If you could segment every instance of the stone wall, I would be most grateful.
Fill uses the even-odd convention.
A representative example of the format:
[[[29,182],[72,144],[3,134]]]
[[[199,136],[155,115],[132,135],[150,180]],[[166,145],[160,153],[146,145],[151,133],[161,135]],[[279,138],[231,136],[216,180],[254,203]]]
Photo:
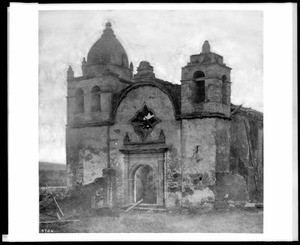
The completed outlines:
[[[183,196],[182,205],[185,206],[199,206],[204,203],[214,201],[215,197],[214,193],[215,177],[216,146],[215,135],[215,119],[204,119],[182,120],[182,161],[183,166],[182,170],[183,176],[183,187],[182,198]]]
[[[131,180],[129,176],[130,168],[142,164],[147,164],[147,157],[152,168],[161,168],[163,175],[157,179],[163,189],[163,204],[168,208],[181,206],[198,207],[226,199],[233,201],[251,201],[262,202],[263,198],[263,134],[262,117],[259,113],[242,110],[232,116],[231,120],[213,117],[184,119],[178,120],[173,103],[165,92],[154,83],[149,86],[137,86],[125,94],[117,105],[115,113],[110,112],[109,118],[114,118],[114,123],[98,125],[94,127],[86,127],[75,126],[67,128],[67,163],[68,187],[77,182],[86,185],[103,176],[103,169],[110,168],[115,171],[113,181],[107,180],[110,184],[107,188],[107,204],[119,206],[127,205],[134,200],[128,196]],[[133,126],[130,122],[145,105],[154,113],[159,122],[153,128],[150,134],[144,139],[135,131]],[[133,158],[132,153],[125,153],[125,135],[135,150],[134,154],[147,149],[148,153],[143,155],[139,153]],[[154,156],[151,163],[150,159],[154,154],[159,153],[157,160]],[[163,142],[159,141],[163,134]],[[151,147],[156,148],[149,153]]]
[[[109,120],[112,109],[112,100],[113,94],[120,91],[129,84],[121,82],[117,76],[113,74],[108,74],[87,79],[82,79],[78,81],[73,80],[68,82],[68,95],[67,99],[68,107],[67,116],[69,125],[78,124],[90,123]],[[92,94],[91,92],[94,86],[98,86],[100,89],[100,111],[91,111]],[[84,95],[84,113],[76,113],[75,103],[75,96],[76,92],[80,87],[83,91]]]
[[[94,181],[97,177],[102,177],[102,169],[107,168],[108,162],[108,145],[107,138],[108,126],[103,126],[99,127],[70,128],[67,128],[67,174],[68,178],[67,185],[70,186],[77,182],[84,184]]]
[[[247,187],[247,189],[250,201],[257,202],[263,202],[263,120],[262,113],[256,112],[252,110],[242,109],[232,117],[230,132],[231,139],[230,146],[231,144],[230,153],[230,172],[233,174],[237,174],[243,178]]]
[[[197,81],[182,81],[181,90],[182,97],[181,98],[181,111],[183,115],[195,114],[195,113],[200,115],[203,114],[220,114],[229,117],[230,115],[230,106],[223,103],[223,97],[224,93],[226,98],[226,103],[228,103],[227,97],[230,96],[230,90],[226,86],[222,86],[223,82],[219,79],[202,79],[205,80],[205,92],[206,102],[200,103],[196,102],[194,98],[195,91],[196,89],[196,85]],[[211,86],[216,81],[220,82],[218,86]],[[225,93],[222,89],[226,89]],[[217,88],[219,89],[217,92]]]
[[[181,197],[180,191],[170,191],[171,188],[176,188],[180,186],[180,177],[171,177],[176,173],[180,175],[181,170],[180,151],[180,122],[175,120],[174,108],[168,96],[163,91],[156,87],[152,86],[147,86],[145,87],[139,87],[129,92],[118,107],[116,115],[116,121],[114,125],[110,127],[110,156],[111,166],[117,169],[117,201],[121,204],[125,198],[124,195],[124,186],[128,185],[125,180],[127,179],[122,175],[125,171],[124,159],[125,155],[119,151],[124,147],[123,141],[126,134],[127,133],[131,142],[141,143],[139,144],[154,142],[158,140],[161,131],[162,129],[165,136],[165,145],[169,148],[165,155],[164,175],[166,176],[164,186],[165,184],[165,202],[166,206],[174,206],[178,204]],[[143,143],[140,137],[134,131],[133,127],[129,122],[142,107],[145,103],[156,114],[154,115],[162,121],[153,128],[153,130],[147,137]]]

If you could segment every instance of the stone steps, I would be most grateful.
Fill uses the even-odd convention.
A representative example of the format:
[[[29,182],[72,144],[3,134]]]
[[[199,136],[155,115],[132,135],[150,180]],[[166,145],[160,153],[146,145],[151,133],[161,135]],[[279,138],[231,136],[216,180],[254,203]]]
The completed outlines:
[[[165,212],[167,211],[166,208],[160,207],[162,208],[154,207],[149,207],[141,206],[137,206],[133,208],[133,210],[146,211],[152,211]]]
[[[148,206],[145,204],[141,204],[143,205],[139,205],[133,208],[132,210],[142,211],[146,211],[163,212],[167,212],[167,209],[163,207]],[[263,203],[244,203],[243,205],[239,204],[235,204],[230,202],[230,203],[227,204],[223,203],[223,206],[226,207],[227,207],[228,204],[231,207],[240,207],[248,209],[256,209],[258,208],[263,209]]]

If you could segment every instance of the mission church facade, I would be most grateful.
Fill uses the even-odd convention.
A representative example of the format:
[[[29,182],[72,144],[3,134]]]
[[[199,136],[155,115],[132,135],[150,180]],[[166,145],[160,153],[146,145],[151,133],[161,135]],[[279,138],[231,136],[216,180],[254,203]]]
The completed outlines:
[[[66,139],[67,165],[67,182],[70,187],[80,184],[86,186],[92,183],[100,183],[98,189],[103,191],[105,197],[98,201],[105,206],[127,206],[142,200],[142,204],[169,208],[179,206],[197,206],[224,200],[263,202],[263,113],[231,104],[231,68],[224,63],[223,57],[211,51],[209,42],[205,41],[199,54],[191,55],[190,60],[182,69],[180,85],[161,80],[155,76],[154,70],[148,61],[141,61],[134,75],[133,66],[129,61],[125,50],[116,37],[108,21],[102,35],[91,48],[82,62],[82,76],[75,77],[71,65],[67,72],[67,116]]]

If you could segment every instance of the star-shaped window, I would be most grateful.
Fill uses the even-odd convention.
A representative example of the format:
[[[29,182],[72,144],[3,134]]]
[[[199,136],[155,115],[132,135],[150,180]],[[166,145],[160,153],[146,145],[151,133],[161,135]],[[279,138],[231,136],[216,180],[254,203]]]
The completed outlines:
[[[130,121],[134,129],[134,131],[142,138],[143,142],[152,131],[156,124],[157,125],[160,121],[161,123],[161,120],[155,116],[154,112],[147,107],[147,105],[143,105],[145,106],[139,111],[136,114]]]

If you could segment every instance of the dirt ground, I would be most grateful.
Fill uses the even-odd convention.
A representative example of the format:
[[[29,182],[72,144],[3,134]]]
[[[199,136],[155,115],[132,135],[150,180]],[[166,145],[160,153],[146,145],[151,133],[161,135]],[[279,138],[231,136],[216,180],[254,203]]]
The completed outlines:
[[[187,233],[191,232],[196,233],[263,233],[263,210],[257,210],[231,209],[233,210],[211,211],[203,213],[179,212],[174,211],[170,212],[146,211],[132,210],[126,213],[124,210],[113,210],[86,212],[79,215],[71,214],[67,214],[66,217],[72,217],[72,219],[79,219],[79,221],[66,223],[42,224],[40,232],[67,233]],[[49,216],[41,215],[41,218],[49,220]],[[52,217],[53,221],[56,218]]]

